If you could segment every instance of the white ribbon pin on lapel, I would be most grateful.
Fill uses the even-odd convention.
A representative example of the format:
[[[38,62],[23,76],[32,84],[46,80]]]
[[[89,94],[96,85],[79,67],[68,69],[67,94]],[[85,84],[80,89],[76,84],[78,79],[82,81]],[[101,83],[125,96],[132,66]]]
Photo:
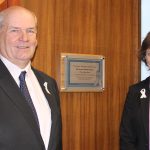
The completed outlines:
[[[140,98],[147,98],[146,94],[145,93],[146,91],[147,90],[143,89],[140,91],[141,93],[142,94]]]
[[[51,95],[51,94],[47,87],[48,83],[46,82],[45,81],[44,85],[46,92]]]

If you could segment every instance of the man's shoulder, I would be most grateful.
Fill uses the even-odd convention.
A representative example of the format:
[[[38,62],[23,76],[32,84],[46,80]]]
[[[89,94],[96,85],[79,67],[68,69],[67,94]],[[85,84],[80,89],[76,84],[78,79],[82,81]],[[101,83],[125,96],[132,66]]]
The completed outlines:
[[[37,76],[43,79],[51,81],[55,81],[55,79],[49,75],[42,71],[34,68],[32,66],[32,69],[36,76]]]

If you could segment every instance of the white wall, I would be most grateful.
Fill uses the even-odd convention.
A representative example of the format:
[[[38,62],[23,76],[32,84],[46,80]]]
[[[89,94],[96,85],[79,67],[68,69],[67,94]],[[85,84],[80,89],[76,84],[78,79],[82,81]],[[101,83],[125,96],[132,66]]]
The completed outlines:
[[[150,31],[150,0],[141,0],[141,41],[145,38],[146,34]],[[149,76],[150,75],[150,71],[148,71],[148,69],[143,62],[142,64],[141,62],[141,80],[142,80]]]

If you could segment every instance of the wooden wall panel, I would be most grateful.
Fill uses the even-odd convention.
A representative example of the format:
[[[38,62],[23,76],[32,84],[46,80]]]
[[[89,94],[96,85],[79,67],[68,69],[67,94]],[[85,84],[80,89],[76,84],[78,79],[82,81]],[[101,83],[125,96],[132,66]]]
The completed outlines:
[[[92,92],[86,93],[82,92],[78,93],[60,93],[61,97],[61,105],[63,124],[63,146],[64,150],[119,150],[119,128],[120,118],[125,98],[129,85],[139,80],[139,68],[137,55],[140,36],[139,11],[140,13],[140,0],[45,0],[41,2],[40,0],[21,0],[21,5],[33,10],[37,15],[39,20],[39,24],[38,28],[39,32],[38,37],[39,44],[33,64],[34,66],[52,76],[57,80],[58,86],[60,83],[60,52],[90,54],[100,54],[106,56],[106,89],[102,92],[96,93]]]
[[[2,10],[10,6],[15,5],[19,5],[20,4],[20,0],[0,0],[0,10]]]
[[[2,10],[6,8],[7,8],[7,0],[0,0],[0,10]]]
[[[14,5],[19,5],[20,4],[20,0],[7,0],[7,3],[8,7]]]

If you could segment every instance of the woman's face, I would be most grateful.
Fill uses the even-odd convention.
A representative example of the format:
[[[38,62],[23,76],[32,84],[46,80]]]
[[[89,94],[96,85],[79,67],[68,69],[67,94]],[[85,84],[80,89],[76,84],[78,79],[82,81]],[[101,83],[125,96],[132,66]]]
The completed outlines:
[[[150,68],[150,48],[146,50],[146,57],[145,55],[146,62],[148,67]]]

